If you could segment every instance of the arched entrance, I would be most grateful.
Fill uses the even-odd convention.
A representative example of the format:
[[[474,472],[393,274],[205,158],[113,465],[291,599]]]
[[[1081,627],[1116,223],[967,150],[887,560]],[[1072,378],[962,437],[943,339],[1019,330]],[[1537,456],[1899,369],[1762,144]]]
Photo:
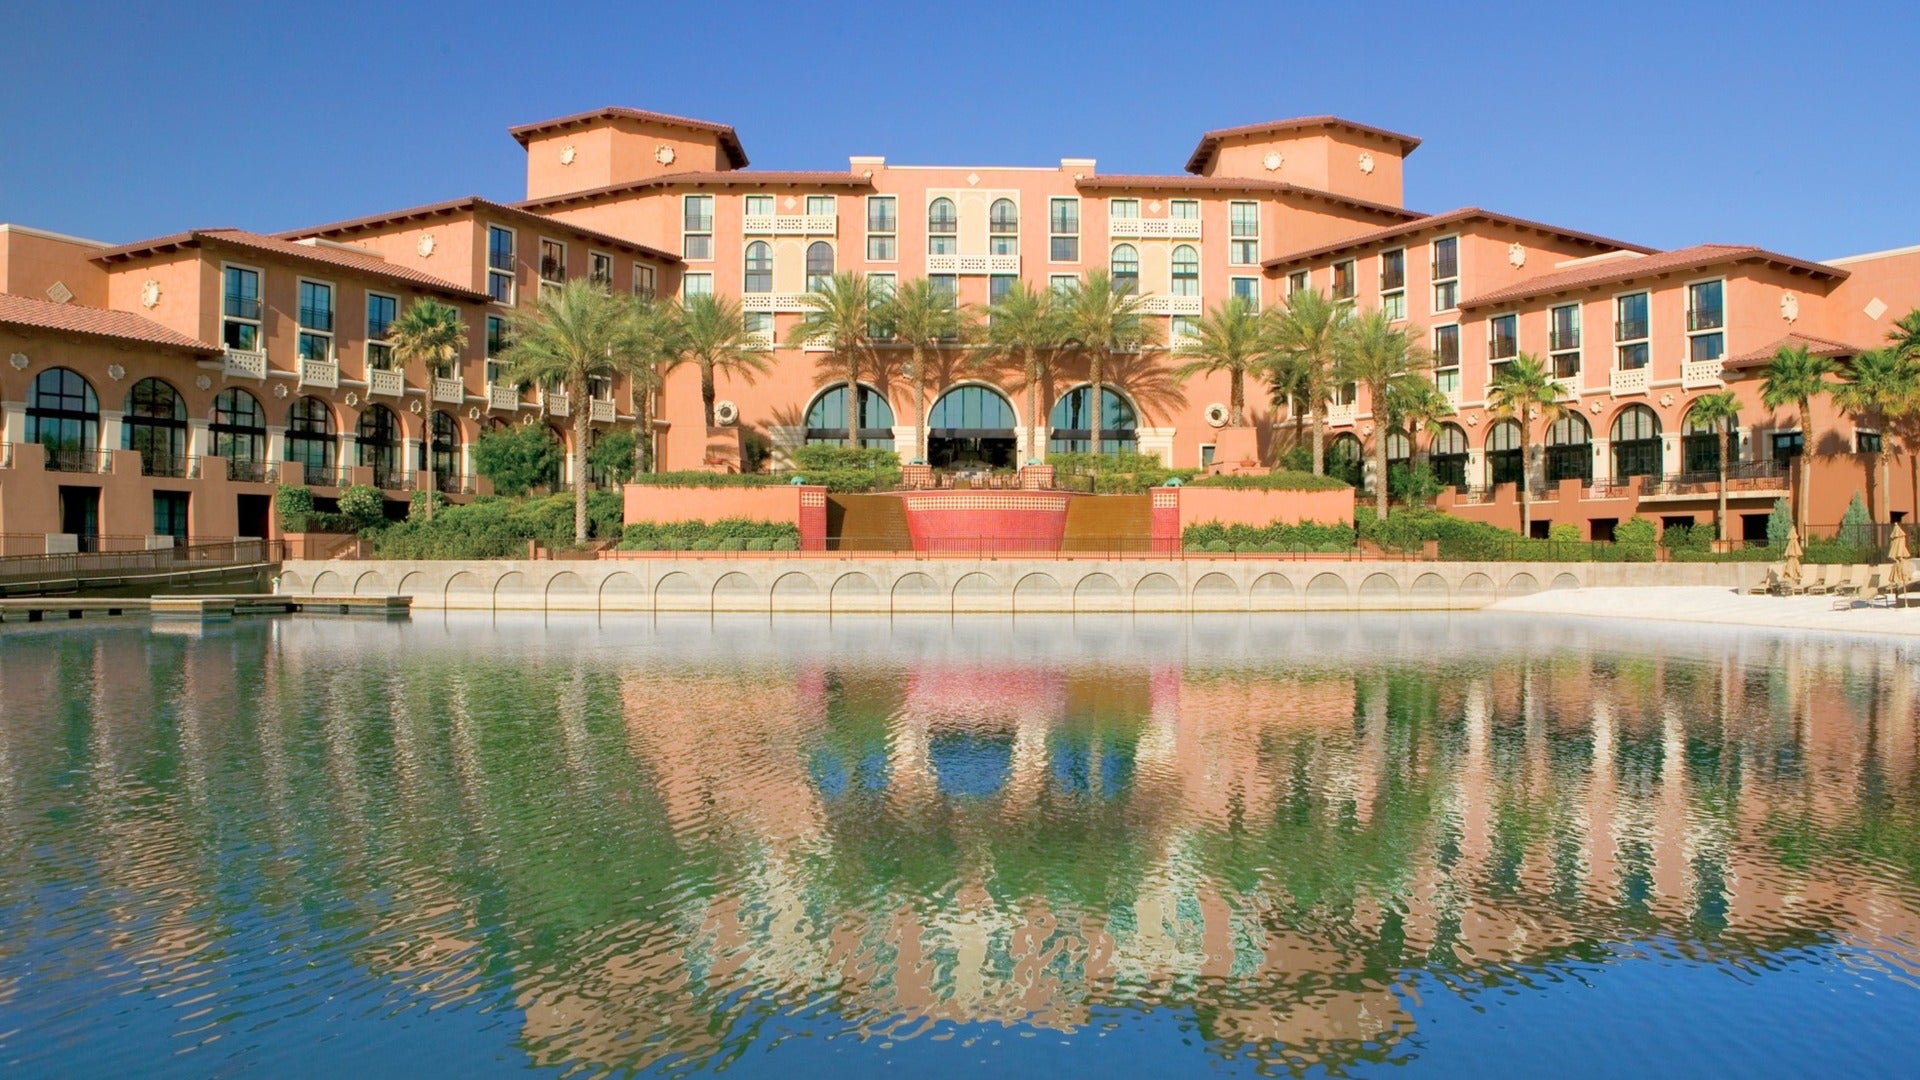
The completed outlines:
[[[818,395],[809,406],[805,418],[804,441],[809,444],[847,445],[846,412],[846,387],[837,384]],[[871,387],[860,385],[858,400],[858,444],[868,448],[894,449],[894,415],[885,397]]]
[[[969,385],[954,388],[939,398],[930,411],[928,425],[928,463],[936,468],[1009,468],[1017,464],[1016,418],[1012,407],[1005,397],[988,387]]]
[[[1048,450],[1053,453],[1082,453],[1091,450],[1091,387],[1082,385],[1063,395],[1053,408],[1049,421],[1052,432]],[[1101,392],[1102,407],[1101,422],[1102,433],[1100,453],[1134,452],[1137,444],[1137,419],[1135,411],[1127,399],[1109,386],[1103,386]]]

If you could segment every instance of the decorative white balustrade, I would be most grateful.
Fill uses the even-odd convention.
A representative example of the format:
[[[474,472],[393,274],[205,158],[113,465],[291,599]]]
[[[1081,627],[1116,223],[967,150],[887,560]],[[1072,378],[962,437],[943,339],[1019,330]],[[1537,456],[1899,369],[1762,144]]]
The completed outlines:
[[[570,416],[570,404],[569,395],[563,391],[548,391],[543,395],[549,415],[562,418]]]
[[[801,214],[797,215],[749,215],[744,218],[743,229],[746,235],[831,235],[837,232],[837,214],[815,215]]]
[[[434,377],[431,384],[431,392],[432,400],[437,403],[458,404],[464,400],[464,386],[461,379],[457,377],[450,378]]]
[[[1457,412],[1462,408],[1464,397],[1461,391],[1457,389],[1441,391],[1443,397],[1451,409]]]
[[[1571,399],[1577,399],[1582,395],[1581,379],[1577,376],[1554,377],[1553,382],[1560,387],[1564,397]]]
[[[751,331],[745,334],[745,348],[758,351],[771,351],[775,346],[772,331]]]
[[[591,418],[592,422],[611,423],[615,420],[616,413],[614,403],[608,400],[590,399]]]
[[[741,308],[745,312],[791,313],[804,313],[811,310],[803,301],[804,293],[748,293],[741,296]]]
[[[932,274],[982,275],[987,274],[1018,274],[1020,270],[1020,257],[1016,255],[928,255],[926,259],[926,273]]]
[[[1118,218],[1109,220],[1109,236],[1113,239],[1200,239],[1202,234],[1200,219],[1140,218]]]
[[[1329,404],[1328,409],[1328,423],[1332,426],[1352,426],[1355,421],[1357,407],[1355,403],[1346,403],[1344,404]]]
[[[267,358],[264,351],[247,351],[228,349],[225,353],[223,365],[223,374],[230,376],[245,377],[264,380],[267,374]]]
[[[299,385],[303,387],[313,387],[337,389],[339,384],[339,368],[337,363],[331,360],[319,359],[307,359],[299,361]]]
[[[1633,369],[1615,369],[1610,374],[1610,390],[1613,396],[1636,394],[1645,394],[1649,392],[1650,369],[1645,367]]]
[[[487,387],[487,393],[490,409],[501,411],[517,411],[520,406],[520,393],[516,387],[489,383]]]
[[[369,369],[368,374],[368,396],[379,396],[400,397],[404,395],[405,387],[403,374],[399,371],[378,369]]]
[[[1149,294],[1141,297],[1139,310],[1142,314],[1196,316],[1203,313],[1202,298],[1198,296],[1178,296],[1166,294]]]
[[[1722,376],[1723,360],[1687,361],[1682,363],[1682,385],[1684,389],[1709,388],[1722,385]]]

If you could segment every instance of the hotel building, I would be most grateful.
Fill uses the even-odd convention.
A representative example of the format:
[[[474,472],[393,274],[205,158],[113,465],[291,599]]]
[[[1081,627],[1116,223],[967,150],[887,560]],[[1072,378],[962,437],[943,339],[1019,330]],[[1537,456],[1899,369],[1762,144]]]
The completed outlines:
[[[1920,303],[1920,247],[1819,262],[1740,245],[1706,244],[1666,251],[1474,208],[1429,215],[1403,206],[1403,166],[1419,139],[1334,117],[1301,118],[1206,132],[1178,175],[1104,175],[1088,157],[1042,167],[928,167],[854,155],[845,171],[755,171],[731,126],[618,107],[512,128],[527,160],[527,198],[510,204],[473,196],[270,234],[213,227],[117,246],[0,224],[0,532],[13,552],[112,538],[268,536],[275,483],[306,482],[324,500],[349,483],[375,483],[397,501],[427,484],[426,425],[432,424],[435,482],[456,499],[486,488],[471,466],[472,443],[487,427],[542,421],[570,441],[572,409],[590,409],[596,433],[632,425],[644,411],[660,469],[736,468],[749,445],[772,453],[845,436],[845,391],[819,351],[785,344],[809,288],[834,271],[856,271],[889,285],[925,275],[982,308],[1015,282],[1067,286],[1097,267],[1134,286],[1174,347],[1207,308],[1235,295],[1268,306],[1305,287],[1394,314],[1431,346],[1456,415],[1435,434],[1382,431],[1362,393],[1343,387],[1328,415],[1329,458],[1354,463],[1382,436],[1393,460],[1426,459],[1450,490],[1441,501],[1456,512],[1515,525],[1514,482],[1525,475],[1540,492],[1536,523],[1571,521],[1599,536],[1636,513],[1673,522],[1711,519],[1718,455],[1729,457],[1736,532],[1756,529],[1787,483],[1783,463],[1809,449],[1820,461],[1810,520],[1835,523],[1852,492],[1866,489],[1879,518],[1913,513],[1911,462],[1898,455],[1882,492],[1871,459],[1905,445],[1817,402],[1810,449],[1795,411],[1763,408],[1759,372],[1782,343],[1840,358],[1883,344],[1894,321]],[[708,427],[694,370],[676,369],[643,411],[625,383],[593,386],[588,402],[506,384],[499,360],[508,313],[553,286],[585,275],[623,293],[736,295],[772,367],[752,383],[720,376],[729,425]],[[1110,367],[1100,403],[1070,365],[1043,392],[1038,437],[1049,451],[1087,449],[1097,406],[1106,447],[1151,453],[1180,468],[1271,459],[1302,425],[1250,385],[1250,430],[1223,429],[1224,374],[1176,382],[1165,348]],[[943,358],[927,427],[932,464],[1012,465],[1034,459],[1019,379],[959,347]],[[1492,373],[1521,351],[1547,358],[1574,403],[1568,417],[1533,432],[1534,460],[1522,462],[1516,424],[1490,418],[1484,398]],[[456,305],[470,328],[467,351],[450,379],[393,367],[384,332],[401,307],[424,296]],[[906,450],[918,435],[903,349],[879,349],[883,364],[860,389],[860,438]],[[1688,420],[1692,400],[1725,387],[1741,394],[1739,430],[1724,444]]]

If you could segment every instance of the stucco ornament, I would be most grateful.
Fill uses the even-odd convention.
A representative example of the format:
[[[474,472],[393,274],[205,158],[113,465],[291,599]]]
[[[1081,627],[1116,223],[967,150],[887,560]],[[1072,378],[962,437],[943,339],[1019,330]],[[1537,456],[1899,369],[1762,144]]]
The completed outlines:
[[[1359,155],[1358,164],[1360,171],[1364,174],[1371,174],[1375,168],[1375,162],[1371,153],[1364,152]]]
[[[666,144],[660,144],[656,149],[654,156],[657,162],[663,165],[671,164],[675,159],[676,154],[673,148]]]
[[[1670,407],[1673,403],[1673,397],[1671,393],[1665,393],[1660,397],[1660,402],[1663,407]]]
[[[1870,320],[1878,321],[1888,310],[1888,305],[1876,295],[1864,306],[1863,311]]]
[[[1793,322],[1797,320],[1799,313],[1799,301],[1797,295],[1790,291],[1784,291],[1780,299],[1780,314],[1784,321]]]
[[[1277,171],[1283,163],[1283,157],[1278,151],[1269,151],[1265,155],[1262,161],[1263,167],[1268,171]]]
[[[49,300],[56,304],[65,304],[72,300],[74,293],[61,281],[56,281],[46,289],[46,294]]]
[[[1518,268],[1524,265],[1526,258],[1525,248],[1519,242],[1514,242],[1509,245],[1508,252],[1508,260],[1511,266]]]
[[[564,166],[570,166],[576,160],[577,150],[573,144],[568,144],[559,151],[559,161]]]
[[[355,407],[358,403],[358,398],[356,394],[350,391],[344,397],[344,403],[349,407]]]
[[[16,370],[23,370],[28,366],[29,360],[25,354],[16,352],[10,355],[9,364]]]
[[[432,233],[426,233],[421,236],[417,242],[416,247],[417,254],[422,258],[428,258],[434,253],[436,242]]]
[[[1597,400],[1590,403],[1589,408],[1591,413],[1598,415],[1602,412],[1603,405]]]
[[[197,388],[204,391],[210,389],[212,382],[210,376],[203,374],[196,378],[195,383]]]
[[[160,301],[162,293],[160,282],[156,279],[149,278],[142,285],[139,297],[141,305],[149,310],[156,307]]]
[[[274,386],[273,393],[276,398],[283,399],[287,397],[289,392],[288,387],[283,383]]]
[[[1147,207],[1150,212],[1156,213],[1160,210],[1161,206],[1160,202],[1156,199],[1154,200],[1150,200]]]
[[[469,408],[468,412],[470,420],[478,421],[481,417],[481,411],[477,406]]]
[[[414,399],[409,406],[410,411],[416,415],[422,414],[423,408],[423,403],[418,399]]]
[[[1477,427],[1480,421],[1480,417],[1478,413],[1469,413],[1466,418],[1466,423],[1471,427]]]
[[[107,369],[107,373],[110,379],[114,381],[119,381],[123,379],[126,373],[124,366],[117,364],[110,364]]]
[[[966,178],[967,183],[971,186],[976,186],[980,179],[977,173],[970,172]]]
[[[783,204],[786,209],[791,210],[795,208],[798,204],[794,196],[788,195]]]

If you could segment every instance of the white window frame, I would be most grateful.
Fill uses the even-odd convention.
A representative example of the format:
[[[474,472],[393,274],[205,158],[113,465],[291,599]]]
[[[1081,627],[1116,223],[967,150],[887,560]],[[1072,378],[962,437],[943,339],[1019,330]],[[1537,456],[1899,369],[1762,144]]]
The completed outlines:
[[[682,277],[682,286],[681,290],[683,303],[688,298],[701,293],[690,292],[688,287],[696,280],[701,280],[705,282],[704,295],[712,295],[714,274],[710,271],[686,272]]]
[[[518,243],[518,232],[511,227],[487,221],[486,248],[483,257],[488,277],[488,293],[491,298],[491,284],[496,277],[506,281],[506,300],[491,300],[506,307],[513,307],[517,301]],[[509,262],[513,264],[511,268],[505,269],[495,268],[491,262],[492,250],[491,239],[496,230],[505,234],[510,240]]]
[[[1358,294],[1358,258],[1348,258],[1334,262],[1329,265],[1330,281],[1330,298],[1336,303],[1346,304],[1350,306],[1357,304]],[[1339,271],[1342,266],[1347,268],[1346,276],[1351,293],[1343,297],[1338,292],[1340,276]]]
[[[830,194],[814,194],[804,196],[802,206],[805,213],[809,216],[834,216],[837,220],[837,196]],[[816,201],[824,201],[825,207],[824,211],[816,209]]]
[[[609,291],[613,290],[615,281],[614,258],[610,253],[589,249],[589,280],[596,280],[595,267],[604,261],[605,271],[604,285]]]
[[[1070,274],[1053,273],[1049,275],[1048,289],[1052,290],[1077,288],[1081,283],[1083,279],[1081,275],[1076,273]]]
[[[1717,336],[1721,337],[1720,360],[1726,357],[1727,287],[1726,280],[1723,274],[1684,282],[1682,286],[1683,316],[1688,348],[1683,358],[1683,362],[1694,362],[1696,358],[1694,352],[1695,339]],[[1719,326],[1697,330],[1693,328],[1693,291],[1695,286],[1716,283],[1720,286],[1721,310],[1721,321]]]
[[[1009,195],[998,195],[989,201],[988,224],[988,251],[990,255],[1007,256],[1017,256],[1019,252],[1019,223],[1024,217],[1019,198]],[[991,208],[1003,199],[1012,202],[1015,210],[1015,226],[1012,232],[995,231]]]
[[[1084,227],[1082,199],[1077,196],[1050,196],[1047,204],[1048,246],[1048,263],[1053,264],[1082,264],[1084,252],[1082,241]],[[1053,232],[1054,218],[1053,209],[1056,202],[1071,202],[1074,206],[1075,231],[1071,232]],[[1070,259],[1058,259],[1054,257],[1054,240],[1070,238],[1074,241],[1075,256]]]
[[[776,204],[774,195],[763,193],[753,193],[742,196],[743,216],[773,216],[776,212]],[[755,205],[757,200],[764,200],[764,209],[756,210]]]
[[[1237,288],[1243,282],[1251,284],[1251,297],[1254,311],[1259,311],[1262,303],[1262,299],[1259,284],[1261,279],[1257,276],[1243,275],[1235,275],[1229,277],[1229,297],[1236,297],[1240,295]]]
[[[563,288],[567,280],[569,253],[567,242],[542,235],[537,242],[536,274],[539,285],[539,295],[544,297],[547,287]],[[546,277],[545,253],[547,244],[556,244],[560,250],[560,267],[563,277],[557,280]]]
[[[1406,289],[1407,275],[1407,249],[1403,247],[1384,249],[1379,253],[1380,307],[1394,321],[1404,321],[1407,317]],[[1396,253],[1400,256],[1401,270],[1401,283],[1398,287],[1388,288],[1384,280],[1384,270],[1388,256]],[[1397,314],[1390,309],[1391,303],[1397,299],[1398,309]]]
[[[1578,378],[1581,374],[1584,337],[1584,304],[1581,300],[1551,305],[1547,310],[1548,338],[1548,354],[1550,373],[1554,378]],[[1569,308],[1574,311],[1573,330],[1575,341],[1571,348],[1564,347],[1554,340],[1557,312]],[[1560,357],[1573,356],[1573,373],[1569,375],[1559,375]]]
[[[1199,245],[1188,241],[1177,241],[1168,248],[1168,294],[1174,296],[1203,296],[1205,283],[1204,264]],[[1183,293],[1179,291],[1179,281],[1174,272],[1175,265],[1173,253],[1182,246],[1192,248],[1195,254],[1195,272],[1193,280],[1193,292]]]
[[[399,296],[368,289],[365,293],[365,310],[369,316],[369,322],[366,341],[363,350],[363,361],[367,370],[372,370],[376,367],[373,358],[375,347],[387,348],[389,363],[392,359],[391,342],[388,338],[373,338],[370,317],[373,298],[379,297],[393,301],[396,322],[400,315],[402,302]]]
[[[899,200],[897,195],[878,194],[865,197],[863,204],[863,228],[867,230],[864,254],[868,262],[892,263],[898,261],[898,242]],[[875,201],[886,201],[893,204],[893,231],[872,230],[872,211]],[[884,239],[891,242],[892,254],[883,258],[874,255],[873,244],[876,239]]]
[[[1461,234],[1451,234],[1447,236],[1435,237],[1428,245],[1432,311],[1434,315],[1458,310],[1459,286],[1461,278],[1463,247]],[[1454,275],[1440,278],[1435,272],[1437,246],[1446,241],[1452,241],[1454,245]],[[1440,290],[1441,286],[1449,286],[1453,303],[1443,306],[1440,302]]]
[[[1302,269],[1289,272],[1286,281],[1286,295],[1290,298],[1297,292],[1310,290],[1312,278],[1310,269]]]
[[[296,288],[294,300],[295,332],[295,360],[301,359],[299,348],[299,338],[310,335],[325,338],[326,348],[325,361],[337,363],[338,353],[339,291],[336,283],[321,278],[304,276],[296,277]],[[327,331],[310,330],[301,323],[300,286],[309,284],[323,286],[328,290],[330,309],[330,321],[335,329]]]
[[[760,237],[751,236],[744,239],[740,246],[741,290],[742,295],[766,295],[772,293],[774,276],[774,257],[775,246],[774,241]],[[765,246],[768,251],[767,289],[758,291],[746,289],[746,277],[748,270],[747,255],[750,249],[757,244]]]
[[[267,347],[264,331],[264,319],[266,308],[267,275],[262,268],[238,262],[222,261],[221,304],[221,345],[225,346],[225,324],[230,321],[254,327],[255,352],[265,353]],[[228,268],[250,272],[255,275],[258,286],[256,302],[259,306],[259,318],[250,319],[226,315],[224,281]]]
[[[1253,266],[1260,264],[1261,226],[1260,203],[1256,200],[1230,200],[1228,204],[1229,222],[1229,266]],[[1234,208],[1245,205],[1253,210],[1251,216],[1253,232],[1250,236],[1236,233],[1233,218]],[[1242,259],[1243,246],[1250,244],[1251,256]]]
[[[487,322],[482,322],[482,349],[484,354],[484,368],[488,385],[499,385],[501,379],[505,376],[508,366],[506,362],[494,356],[491,349],[492,335]],[[506,316],[489,314],[484,317],[488,320],[497,319],[501,320],[503,332],[509,329]]]
[[[1617,371],[1650,369],[1652,365],[1651,338],[1651,326],[1653,319],[1652,290],[1646,286],[1614,293],[1610,299],[1610,310],[1612,317],[1614,345],[1610,370]],[[1620,337],[1620,301],[1624,298],[1637,295],[1646,297],[1646,318],[1645,333],[1640,337],[1624,339]],[[1621,367],[1622,349],[1637,345],[1646,345],[1647,360],[1640,369],[1629,369]]]
[[[1132,220],[1138,220],[1140,216],[1141,203],[1139,197],[1113,197],[1108,199],[1109,221]]]
[[[1434,357],[1435,385],[1443,392],[1458,393],[1463,363],[1461,333],[1461,324],[1457,322],[1434,325],[1430,331],[1429,344]],[[1450,365],[1443,361],[1438,343],[1442,330],[1453,330],[1455,356]],[[1448,387],[1442,381],[1442,376],[1451,375],[1452,386]]]
[[[714,205],[714,196],[710,194],[690,193],[683,194],[680,211],[680,221],[682,236],[682,259],[691,262],[713,262],[715,252],[713,227],[715,219]],[[705,229],[690,229],[686,227],[688,205],[695,200],[705,200],[707,225]],[[695,258],[687,255],[687,243],[690,237],[704,237],[706,242],[706,256]]]
[[[1498,367],[1512,361],[1520,355],[1519,338],[1519,313],[1516,309],[1489,315],[1487,319],[1486,352],[1488,367],[1489,382]],[[1511,318],[1513,322],[1513,355],[1502,357],[1495,356],[1494,347],[1496,340],[1495,325],[1499,320]]]
[[[1200,201],[1196,199],[1173,199],[1168,202],[1170,220],[1200,220]],[[1191,209],[1191,213],[1185,214],[1176,212],[1184,208]]]
[[[885,281],[884,289],[885,295],[889,298],[894,295],[897,285],[897,274],[892,270],[867,274],[868,285],[877,297],[881,289],[880,282]],[[884,333],[880,332],[885,328],[875,327],[873,340],[887,342],[894,340],[895,336],[890,330]]]
[[[925,233],[928,255],[953,255],[958,253],[959,220],[958,201],[951,196],[935,193],[929,193],[922,218],[925,228]],[[950,203],[954,208],[953,232],[934,232],[931,211],[933,203],[943,199]],[[943,247],[951,247],[948,251],[939,250]]]

